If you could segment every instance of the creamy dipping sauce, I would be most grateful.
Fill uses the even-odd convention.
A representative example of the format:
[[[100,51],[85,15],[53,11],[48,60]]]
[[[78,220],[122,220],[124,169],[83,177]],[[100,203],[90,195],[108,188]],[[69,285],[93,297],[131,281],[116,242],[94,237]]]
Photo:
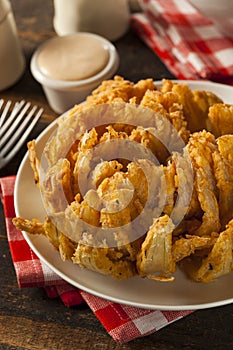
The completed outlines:
[[[109,52],[99,40],[95,38],[83,36],[78,38],[74,36],[64,37],[56,38],[43,47],[38,56],[37,63],[42,73],[47,76],[54,79],[70,81],[81,80],[89,78],[99,73],[107,65],[109,58]]]

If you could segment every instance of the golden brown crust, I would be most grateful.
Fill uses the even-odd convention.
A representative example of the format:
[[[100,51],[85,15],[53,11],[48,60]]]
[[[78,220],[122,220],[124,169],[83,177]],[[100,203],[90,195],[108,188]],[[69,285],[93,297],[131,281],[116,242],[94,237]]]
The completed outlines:
[[[117,76],[111,80],[103,82],[87,99],[85,103],[75,106],[63,119],[59,119],[57,133],[45,147],[44,154],[48,161],[48,168],[42,182],[38,169],[40,165],[37,157],[35,140],[28,143],[29,159],[36,181],[43,193],[49,214],[44,223],[15,217],[12,221],[17,228],[33,234],[44,234],[59,252],[63,260],[70,259],[79,266],[120,279],[132,277],[138,275],[160,281],[172,282],[177,265],[181,267],[194,281],[209,282],[233,270],[232,248],[233,244],[232,230],[233,226],[233,124],[232,105],[225,105],[215,94],[205,91],[191,91],[188,85],[177,83],[163,79],[161,88],[156,88],[152,79],[147,79],[134,83]],[[133,160],[115,156],[115,141],[124,141],[124,147],[134,155]],[[118,122],[108,123],[105,110],[112,103],[117,109],[118,117],[125,117]],[[182,141],[182,150],[170,153],[169,147],[176,132]],[[93,151],[101,146],[109,158],[99,160],[98,155]],[[134,125],[134,119],[139,116],[139,108],[144,108],[142,125]],[[104,124],[97,127],[88,127],[88,117],[90,113],[97,124]],[[101,119],[96,105],[101,105]],[[137,153],[139,144],[142,150],[139,157]],[[145,120],[151,122],[147,127],[143,126]],[[158,159],[160,164],[152,162],[154,158]],[[163,136],[160,140],[156,135]]]
[[[28,142],[27,147],[28,147],[29,161],[34,174],[34,177],[35,183],[39,185],[39,171],[38,173],[39,162],[36,155],[36,144],[35,140],[31,140],[33,141]]]
[[[140,251],[137,256],[137,268],[139,275],[143,277],[147,277],[151,279],[167,281],[171,281],[175,278],[171,274],[175,273],[175,263],[172,254],[172,235],[174,228],[174,226],[170,218],[166,214],[154,220],[148,231],[145,239],[142,244]]]
[[[217,137],[224,135],[231,134],[233,134],[233,105],[228,104],[218,103],[219,104],[215,104],[209,109],[208,118],[208,129]]]

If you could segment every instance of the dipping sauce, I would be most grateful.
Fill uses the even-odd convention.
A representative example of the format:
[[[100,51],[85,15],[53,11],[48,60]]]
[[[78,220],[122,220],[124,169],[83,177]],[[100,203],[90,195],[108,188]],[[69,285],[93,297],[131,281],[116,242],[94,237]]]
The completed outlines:
[[[104,69],[109,60],[109,52],[107,47],[97,39],[94,37],[80,36],[78,39],[74,36],[66,36],[62,37],[58,37],[51,40],[43,47],[38,56],[37,61],[39,68],[43,74],[51,78],[66,81],[73,81],[87,79],[97,74]]]

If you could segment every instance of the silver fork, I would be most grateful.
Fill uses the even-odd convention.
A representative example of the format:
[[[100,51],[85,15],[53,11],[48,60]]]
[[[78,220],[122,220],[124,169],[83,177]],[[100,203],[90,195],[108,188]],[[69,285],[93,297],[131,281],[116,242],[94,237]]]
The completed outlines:
[[[43,107],[38,110],[38,106],[33,106],[30,110],[31,103],[23,100],[15,103],[11,112],[10,111],[11,101],[7,101],[4,108],[4,101],[2,98],[0,101],[0,112],[2,108],[2,112],[0,118],[0,169],[4,166],[14,157],[21,147],[27,138],[37,122],[43,112]]]

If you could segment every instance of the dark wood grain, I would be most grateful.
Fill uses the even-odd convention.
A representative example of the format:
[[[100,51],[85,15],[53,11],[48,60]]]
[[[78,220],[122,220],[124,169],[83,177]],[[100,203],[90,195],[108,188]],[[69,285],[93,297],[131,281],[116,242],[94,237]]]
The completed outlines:
[[[11,259],[7,239],[2,205],[0,205],[0,341],[1,350],[26,349],[36,350],[89,349],[113,350],[122,349],[155,349],[160,350],[189,349],[227,349],[233,349],[233,334],[232,330],[233,318],[233,305],[197,311],[183,319],[172,324],[149,336],[121,345],[113,341],[91,311],[86,305],[68,308],[58,299],[50,300],[42,288],[19,289]],[[20,38],[27,62],[27,67],[22,78],[16,85],[0,94],[0,98],[19,100],[23,98],[44,107],[45,112],[41,121],[35,128],[30,138],[36,137],[57,115],[50,109],[40,86],[31,76],[29,65],[31,56],[36,47],[45,40],[55,35],[52,22],[53,14],[53,2],[48,0],[11,0]],[[121,63],[117,73],[132,81],[136,81],[142,78],[152,77],[156,80],[166,77],[173,78],[163,64],[130,30],[126,35],[115,43],[120,56]],[[26,144],[9,165],[0,171],[0,176],[15,174],[26,149]]]

